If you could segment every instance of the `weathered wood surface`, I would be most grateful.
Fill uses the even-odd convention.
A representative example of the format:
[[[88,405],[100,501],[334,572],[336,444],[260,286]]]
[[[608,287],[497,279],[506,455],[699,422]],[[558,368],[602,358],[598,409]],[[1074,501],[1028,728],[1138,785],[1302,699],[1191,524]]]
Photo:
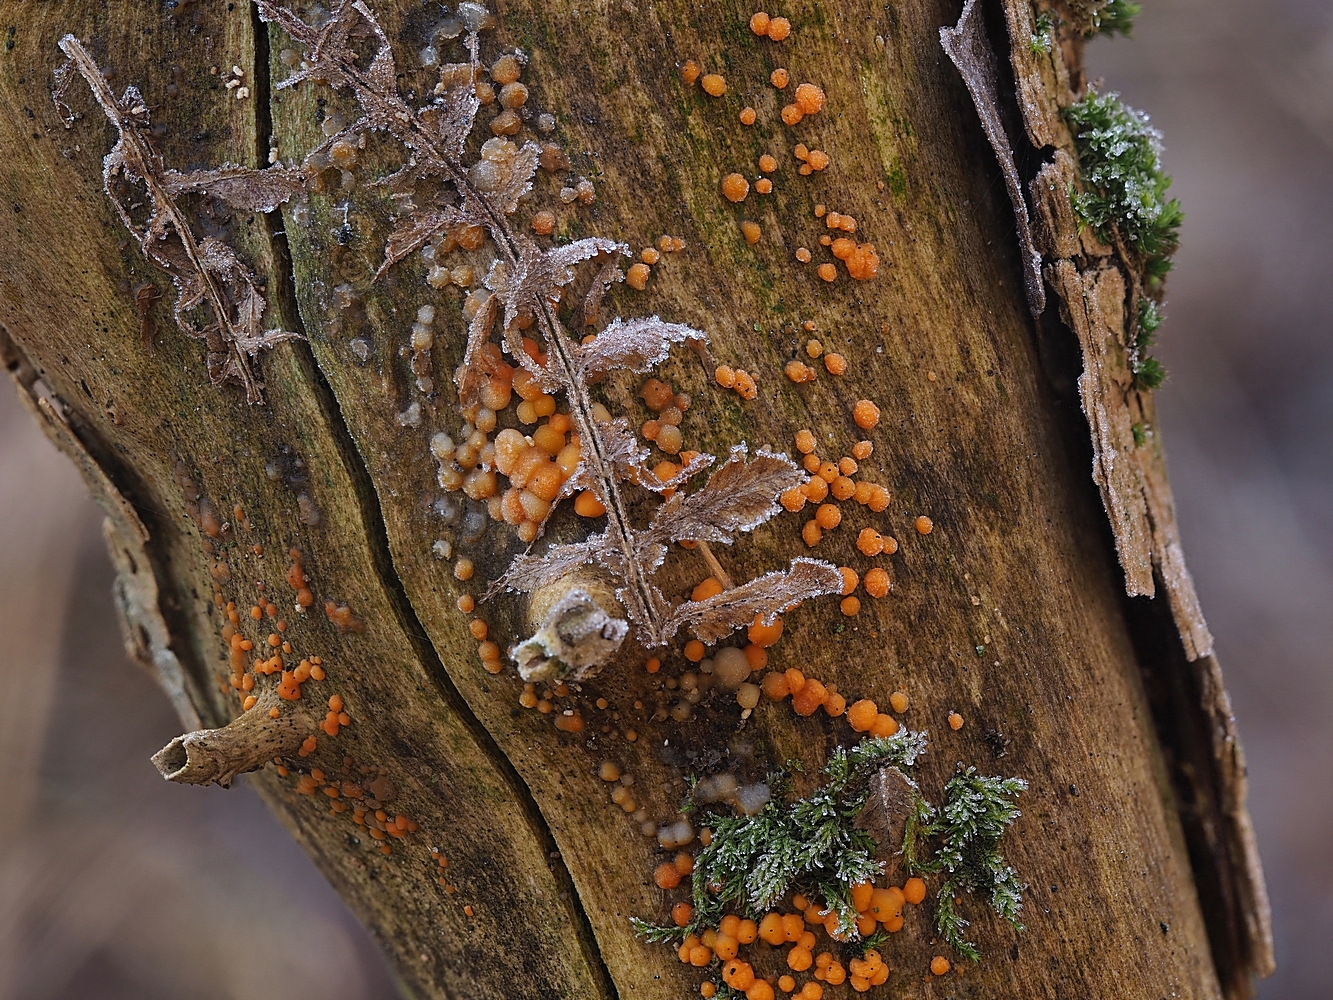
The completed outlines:
[[[938,27],[957,21],[958,3],[814,5],[791,14],[797,30],[781,47],[753,38],[742,5],[505,3],[484,51],[522,46],[533,106],[556,115],[555,137],[598,190],[593,206],[559,204],[565,174],[543,174],[518,220],[549,207],[563,236],[604,235],[643,247],[665,232],[688,244],[655,267],[646,292],[613,287],[604,315],[658,315],[708,331],[716,358],[758,374],[761,396],[750,404],[715,387],[693,353],[678,347],[663,373],[696,400],[683,422],[687,445],[721,455],[737,440],[789,450],[795,429],[811,427],[836,457],[862,436],[849,417],[855,399],[873,398],[884,412],[864,474],[894,494],[883,516],[854,507],[813,553],[865,572],[855,533],[866,524],[899,538],[891,595],[845,620],[830,597],[792,612],[772,662],[803,667],[851,697],[907,689],[913,703],[903,722],[932,732],[922,783],[937,789],[960,760],[1029,780],[1006,854],[1029,883],[1023,935],[967,904],[985,959],[960,977],[922,984],[934,937],[924,916],[896,935],[887,952],[894,995],[1204,997],[1245,994],[1248,968],[1211,953],[1174,794],[1140,670],[1177,659],[1176,637],[1127,620],[1121,571],[1089,469],[1088,430],[1075,398],[1057,392],[1042,368],[1000,175],[962,82],[939,48]],[[300,654],[325,656],[329,680],[306,686],[317,719],[327,696],[340,693],[355,721],[299,764],[338,774],[344,757],[385,768],[417,830],[382,856],[361,828],[268,767],[251,779],[387,949],[411,992],[425,996],[684,997],[696,992],[700,974],[630,934],[628,916],[664,918],[670,901],[651,881],[657,845],[610,803],[596,769],[608,759],[635,776],[634,793],[656,818],[672,816],[691,772],[727,758],[757,773],[798,755],[814,771],[846,724],[766,704],[741,729],[730,697],[706,698],[690,722],[650,722],[666,677],[684,669],[678,643],[655,676],[631,647],[581,693],[589,729],[576,738],[553,730],[550,717],[518,709],[519,679],[483,673],[457,599],[499,574],[520,543],[495,525],[471,549],[478,577],[462,585],[430,551],[441,530],[429,433],[457,427],[449,381],[464,342],[457,290],[430,290],[415,259],[373,284],[392,214],[388,191],[364,184],[396,163],[372,138],[355,190],[313,194],[299,215],[210,218],[266,280],[274,321],[308,336],[260,358],[266,405],[208,383],[201,346],[175,332],[168,281],[144,263],[101,192],[101,161],[115,134],[77,83],[70,100],[84,116],[67,132],[48,96],[63,33],[82,38],[117,90],[135,82],[151,107],[168,165],[193,168],[299,157],[320,141],[321,100],[342,100],[311,85],[267,97],[287,70],[247,6],[6,3],[11,46],[0,54],[0,141],[10,225],[0,244],[0,310],[10,365],[56,435],[82,454],[123,541],[152,569],[183,688],[205,725],[237,716],[213,592],[247,610],[263,579]],[[882,259],[878,279],[827,285],[793,260],[795,246],[817,247],[816,202],[855,216]],[[414,393],[405,347],[418,305],[438,307],[434,368],[442,399],[418,429],[397,420]],[[734,579],[746,579],[804,553],[800,515],[784,515],[717,555]],[[846,376],[796,387],[781,376],[809,321],[852,363]],[[400,56],[400,87],[425,92],[421,9],[374,4]],[[781,125],[768,75],[779,64],[828,92],[827,110],[796,131]],[[775,194],[734,207],[717,194],[722,173],[751,171],[761,151],[779,157]],[[239,503],[252,525],[208,541],[187,509],[181,468],[226,521]],[[729,92],[717,101],[682,85],[675,67],[689,57],[727,76]],[[298,616],[286,581],[288,547],[301,548],[317,604]],[[793,141],[829,150],[834,166],[810,179],[794,175]],[[518,605],[499,598],[484,613],[502,645],[520,634]],[[302,459],[309,482],[293,488],[265,472],[284,447]],[[147,280],[160,287],[146,349],[132,289]],[[603,398],[638,422],[637,383],[608,379]],[[365,631],[342,633],[318,611],[326,596],[353,608]],[[663,570],[670,589],[687,591],[705,572],[683,557]],[[365,304],[356,326],[334,307],[334,288],[348,283]],[[252,96],[237,101],[218,79],[239,66]],[[760,222],[765,236],[750,248],[737,232],[740,216]],[[438,882],[432,845],[449,858],[450,894]],[[580,525],[564,512],[550,533],[573,538]],[[747,131],[736,120],[748,103],[762,123]],[[935,521],[928,537],[911,530],[918,513]],[[968,720],[956,734],[943,721],[952,709]],[[364,362],[350,347],[354,336],[371,342]],[[1182,699],[1165,696],[1167,730]]]

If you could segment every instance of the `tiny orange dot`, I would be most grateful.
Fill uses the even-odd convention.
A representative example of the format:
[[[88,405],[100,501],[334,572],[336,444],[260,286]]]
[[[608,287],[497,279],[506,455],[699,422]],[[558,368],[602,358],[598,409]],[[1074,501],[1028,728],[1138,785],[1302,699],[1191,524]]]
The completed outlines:
[[[744,125],[749,126],[753,125],[757,118],[757,114],[754,108],[747,106],[740,111],[739,118],[740,122]]]
[[[957,712],[951,712],[948,716],[948,723],[951,729],[956,731],[962,728],[964,723],[963,717]]]
[[[921,515],[915,519],[914,525],[915,529],[919,534],[924,535],[930,534],[933,530],[933,523],[931,519],[925,515]]]
[[[827,262],[818,266],[817,271],[818,276],[823,280],[827,282],[832,282],[836,280],[837,274],[836,267],[832,264]]]

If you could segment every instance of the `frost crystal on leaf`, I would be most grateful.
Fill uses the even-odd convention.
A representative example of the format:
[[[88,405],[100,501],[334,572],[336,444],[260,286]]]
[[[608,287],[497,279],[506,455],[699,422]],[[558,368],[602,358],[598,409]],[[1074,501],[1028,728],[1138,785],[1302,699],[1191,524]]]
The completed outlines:
[[[189,337],[205,340],[209,375],[215,385],[234,380],[244,386],[249,403],[262,402],[262,388],[251,368],[250,358],[264,348],[301,335],[279,329],[263,329],[262,318],[267,304],[250,269],[228,245],[212,237],[197,240],[175,198],[186,192],[205,192],[245,211],[270,211],[302,191],[302,171],[278,165],[261,170],[229,165],[212,170],[183,173],[166,169],[159,152],[149,143],[150,113],[138,88],[130,85],[119,100],[89,54],[74,35],[65,35],[58,44],[69,60],[58,71],[53,100],[70,128],[75,117],[65,98],[74,71],[82,76],[120,137],[103,162],[104,189],[125,228],[134,236],[146,258],[170,275],[178,293],[174,313],[178,328]],[[144,186],[150,211],[146,223],[137,222],[115,190],[120,177]],[[208,320],[199,325],[187,314],[201,306],[207,307]]]

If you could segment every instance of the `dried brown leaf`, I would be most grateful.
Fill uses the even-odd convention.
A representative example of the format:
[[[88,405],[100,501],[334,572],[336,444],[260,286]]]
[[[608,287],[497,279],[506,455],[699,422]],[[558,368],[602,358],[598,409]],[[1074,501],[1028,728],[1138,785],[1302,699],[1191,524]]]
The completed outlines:
[[[480,361],[481,348],[489,341],[498,311],[498,302],[493,295],[481,303],[469,326],[469,332],[463,360],[455,371],[455,383],[458,389],[461,407],[469,407],[479,403],[479,392],[492,373]]]
[[[658,509],[648,529],[651,537],[666,542],[685,540],[715,541],[730,544],[735,533],[752,530],[779,512],[778,497],[783,490],[802,484],[807,478],[787,456],[760,450],[753,461],[746,461],[747,449],[744,443],[734,447],[727,461],[710,476],[704,487],[692,494],[676,493]]]
[[[541,587],[560,579],[577,569],[597,559],[607,545],[606,535],[594,535],[580,542],[552,545],[539,555],[528,553],[515,557],[503,576],[492,584],[487,596],[503,590],[524,593],[530,593]]]
[[[579,312],[572,325],[576,328],[596,325],[599,320],[601,306],[606,293],[611,285],[624,280],[624,274],[620,269],[618,261],[613,255],[602,267],[594,278],[580,307]]]
[[[304,190],[304,170],[278,165],[259,170],[227,164],[215,169],[181,173],[174,170],[165,171],[164,178],[166,190],[172,195],[188,192],[203,192],[218,198],[237,208],[248,211],[270,212]]]
[[[421,210],[400,218],[386,241],[385,258],[375,275],[376,281],[393,265],[424,245],[443,230],[462,221],[462,214],[454,206],[445,206],[435,209]]]
[[[707,335],[687,325],[667,322],[654,315],[649,317],[629,319],[616,318],[588,344],[575,346],[572,350],[580,374],[585,377],[614,370],[626,370],[641,374],[665,360],[673,343],[679,343],[689,338],[707,340]]]
[[[517,150],[511,163],[509,176],[501,188],[489,196],[488,201],[506,215],[514,213],[517,209],[519,200],[531,190],[533,178],[538,168],[541,146],[532,142],[527,142]]]
[[[804,557],[793,559],[789,570],[774,571],[702,601],[686,601],[672,610],[664,630],[670,635],[687,626],[694,636],[708,645],[724,639],[736,628],[750,625],[757,616],[769,623],[779,614],[790,610],[805,600],[842,591],[842,575],[832,564]]]
[[[128,232],[135,238],[148,261],[169,273],[178,292],[174,310],[177,326],[189,336],[205,340],[207,369],[216,384],[234,380],[244,385],[249,403],[262,402],[261,386],[250,370],[249,356],[284,340],[299,339],[297,334],[279,330],[264,330],[261,321],[267,304],[248,266],[228,246],[212,236],[198,242],[173,195],[185,190],[206,190],[255,210],[290,196],[293,180],[286,167],[260,171],[237,167],[187,174],[167,170],[146,134],[152,123],[140,90],[130,85],[118,101],[92,58],[74,35],[65,35],[59,44],[73,70],[83,77],[110,122],[116,127],[119,140],[103,160],[104,190]],[[147,224],[137,223],[118,195],[120,177],[144,185],[149,207]],[[186,314],[205,306],[210,315],[200,327]],[[53,95],[59,106],[64,100],[63,88]]]
[[[543,307],[556,303],[558,291],[574,280],[573,266],[600,254],[618,252],[628,255],[630,251],[626,245],[601,237],[590,237],[544,251],[526,237],[515,237],[519,250],[518,258],[506,268],[503,287],[493,289],[500,295],[505,306],[504,326],[508,329],[520,314],[534,314]]]

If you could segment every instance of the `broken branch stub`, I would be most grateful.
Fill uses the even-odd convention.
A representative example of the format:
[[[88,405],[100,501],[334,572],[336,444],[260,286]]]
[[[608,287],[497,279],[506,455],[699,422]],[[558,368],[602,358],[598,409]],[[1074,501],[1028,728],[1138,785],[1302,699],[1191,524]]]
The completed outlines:
[[[166,781],[203,785],[215,783],[228,788],[236,775],[256,770],[272,759],[294,754],[316,727],[304,711],[292,708],[289,702],[284,709],[274,686],[259,694],[258,702],[223,728],[192,732],[175,738],[151,758]],[[269,714],[274,707],[280,709],[276,719]]]

